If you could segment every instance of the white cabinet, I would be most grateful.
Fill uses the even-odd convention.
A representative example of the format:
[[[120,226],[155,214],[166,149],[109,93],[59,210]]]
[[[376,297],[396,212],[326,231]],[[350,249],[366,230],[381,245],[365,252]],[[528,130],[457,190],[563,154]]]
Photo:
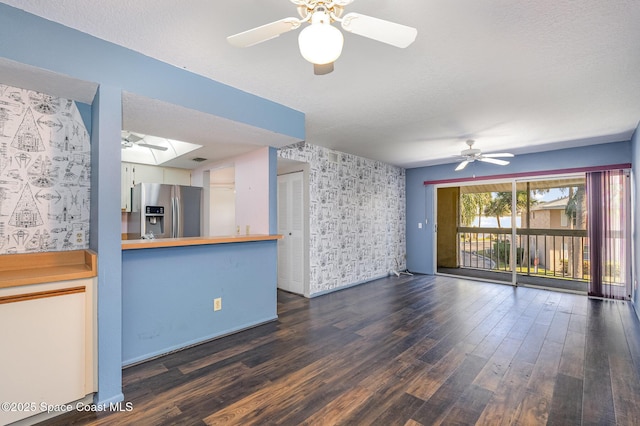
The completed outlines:
[[[121,179],[121,211],[126,212],[131,212],[131,190],[137,183],[159,183],[185,185],[191,185],[191,170],[174,168],[167,168],[155,166],[122,162],[121,167],[122,176]]]
[[[96,358],[94,298],[95,278],[83,279],[0,289],[0,325],[0,340],[4,348],[0,353],[0,375],[2,382],[0,389],[0,402],[16,402],[15,410],[0,410],[0,424],[4,425],[40,413],[46,405],[70,404],[96,391],[95,373],[96,369]]]
[[[133,178],[132,187],[139,183],[164,183],[163,179],[163,168],[161,167],[138,164],[132,164],[133,168]]]
[[[191,185],[191,170],[186,169],[170,168],[163,168],[163,183],[168,184],[184,185],[188,186]]]

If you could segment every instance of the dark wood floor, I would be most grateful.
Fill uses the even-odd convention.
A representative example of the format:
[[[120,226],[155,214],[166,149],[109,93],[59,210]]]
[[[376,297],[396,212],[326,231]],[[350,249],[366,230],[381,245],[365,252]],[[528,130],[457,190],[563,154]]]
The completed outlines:
[[[445,277],[418,276],[385,279],[309,300],[282,292],[278,296],[278,321],[123,370],[125,401],[133,404],[133,411],[106,414],[71,413],[47,422],[52,425],[176,425],[302,425],[394,425],[469,424],[640,425],[640,325],[628,302],[592,300],[583,296]]]

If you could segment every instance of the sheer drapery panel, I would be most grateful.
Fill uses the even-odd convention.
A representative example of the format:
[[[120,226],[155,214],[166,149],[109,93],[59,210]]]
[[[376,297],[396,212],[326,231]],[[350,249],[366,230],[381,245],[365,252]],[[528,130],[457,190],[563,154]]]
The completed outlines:
[[[618,299],[629,299],[631,292],[630,225],[629,196],[629,177],[627,172],[623,170],[612,170],[586,173],[586,188],[588,208],[589,264],[590,274],[589,295],[599,297]]]

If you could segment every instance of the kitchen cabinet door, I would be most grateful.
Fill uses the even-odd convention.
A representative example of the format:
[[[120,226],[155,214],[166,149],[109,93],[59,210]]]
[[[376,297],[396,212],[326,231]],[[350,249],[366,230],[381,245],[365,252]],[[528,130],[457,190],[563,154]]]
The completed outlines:
[[[163,168],[163,183],[168,184],[182,185],[191,186],[191,170],[186,169],[170,168]]]
[[[94,352],[96,347],[95,336],[95,312],[93,311],[95,279],[83,279],[0,289],[0,299],[4,299],[0,305],[0,338],[4,349],[0,353],[0,375],[2,382],[0,389],[0,401],[16,402],[20,408],[13,411],[0,409],[0,424],[4,425],[40,413],[43,409],[42,403],[50,406],[70,404],[98,390],[93,380],[96,366]]]
[[[133,186],[139,183],[164,183],[164,175],[162,167],[139,164],[133,164]]]

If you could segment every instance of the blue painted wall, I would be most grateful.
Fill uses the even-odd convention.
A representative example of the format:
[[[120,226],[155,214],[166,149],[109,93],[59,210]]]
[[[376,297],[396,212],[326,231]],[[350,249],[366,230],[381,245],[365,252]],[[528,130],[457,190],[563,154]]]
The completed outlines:
[[[186,247],[128,250],[122,251],[123,291],[123,312],[122,351],[124,365],[169,352],[176,349],[276,319],[277,255],[277,241],[263,241]],[[222,297],[222,310],[213,312],[213,299]]]
[[[640,271],[640,181],[640,123],[634,133],[631,142],[632,155],[631,156],[634,167],[632,169],[632,221],[633,239],[632,243],[633,247],[633,293],[633,304],[637,315],[640,320],[640,290],[638,286],[638,275]]]
[[[406,171],[407,205],[407,268],[414,273],[435,274],[435,266],[433,261],[434,231],[434,185],[425,186],[422,182],[472,177],[480,179],[484,176],[574,168],[627,163],[631,163],[631,141],[621,142],[558,150],[516,156],[508,166],[497,166],[485,163],[473,163],[461,172],[454,172],[457,163],[411,169]],[[420,221],[423,225],[422,229],[417,228]]]
[[[100,404],[122,400],[121,377],[122,353],[120,343],[122,339],[122,291],[120,235],[121,230],[120,195],[120,144],[112,142],[120,140],[122,109],[120,99],[123,91],[136,94],[222,117],[303,140],[305,136],[304,114],[295,110],[178,68],[0,3],[0,57],[72,77],[79,80],[98,83],[99,89],[88,116],[88,108],[80,109],[84,121],[91,120],[92,165],[91,232],[90,246],[98,252],[98,358],[98,391],[96,402]],[[249,324],[253,314],[246,311],[247,318],[234,318],[241,324]],[[264,300],[275,308],[276,304],[274,300]],[[267,276],[266,286],[270,285],[270,275]],[[269,247],[261,246],[268,253]],[[272,205],[269,212],[276,210]],[[276,260],[272,259],[274,269]]]
[[[86,129],[91,136],[92,130],[92,105],[87,104],[79,102],[76,102],[76,106],[82,119]]]

